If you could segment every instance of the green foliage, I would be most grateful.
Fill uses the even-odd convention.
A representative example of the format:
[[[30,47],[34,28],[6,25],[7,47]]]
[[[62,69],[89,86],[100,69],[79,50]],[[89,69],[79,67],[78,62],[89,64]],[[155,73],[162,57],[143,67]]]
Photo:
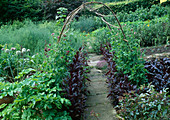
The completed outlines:
[[[126,22],[131,21],[129,22],[138,21],[143,21],[155,19],[157,17],[161,17],[167,14],[168,8],[169,7],[163,7],[159,5],[152,5],[150,9],[148,8],[142,8],[144,7],[139,8],[136,10],[134,11],[136,12],[129,11],[129,13],[125,12],[118,12],[117,15],[119,21],[122,22]]]
[[[126,3],[128,2],[123,2],[120,4],[108,4],[108,5],[115,13],[120,12],[126,11],[128,14],[130,11],[134,11],[133,12],[137,9],[141,7],[145,8],[149,8],[154,4],[159,4],[159,0],[139,0],[130,2]],[[107,12],[107,10],[105,9],[100,9],[99,13],[100,12],[104,12],[103,11]]]
[[[168,115],[170,114],[169,111],[170,111],[169,106],[170,105],[169,102],[170,102],[169,98],[170,96],[166,95],[168,94],[167,89],[163,89],[160,93],[156,92],[153,85],[150,85],[146,86],[141,86],[140,90],[142,91],[143,90],[146,88],[148,89],[146,93],[136,94],[133,91],[132,94],[125,94],[125,97],[120,101],[120,105],[117,106],[118,110],[118,114],[122,117],[128,120],[156,120],[161,119],[165,120],[169,119],[170,116]]]
[[[140,43],[138,39],[134,39],[133,37],[131,37],[125,39],[129,41],[124,41],[124,39],[121,35],[117,34],[116,35],[112,35],[111,46],[115,46],[111,50],[115,52],[115,57],[112,59],[114,60],[116,64],[116,68],[118,72],[119,73],[123,72],[123,74],[128,75],[128,77],[132,84],[138,85],[138,86],[143,84],[147,82],[147,80],[145,74],[147,72],[145,68],[144,70],[144,61],[142,57],[140,56],[143,56],[140,51],[140,47],[139,43]]]
[[[128,34],[129,29],[132,29],[135,34],[134,37],[135,38],[140,40],[140,45],[143,46],[152,46],[164,44],[168,43],[169,29],[169,25],[170,25],[168,16],[164,16],[166,17],[158,18],[154,19],[150,21],[151,20],[149,20],[145,22],[140,21],[134,22],[128,22],[123,24],[125,25],[126,23],[126,25],[124,28],[124,31],[125,29],[127,36]]]
[[[1,49],[0,60],[0,78],[4,78],[7,80],[5,81],[13,82],[17,80],[15,80],[15,76],[17,76],[19,72],[21,72],[24,68],[29,67],[32,63],[32,62],[29,56],[30,50],[31,49],[27,49],[23,48],[20,50],[19,46],[18,48],[12,47],[9,49],[8,50],[7,45],[6,45]]]
[[[57,44],[50,44],[45,46],[44,52],[39,53],[33,56],[28,57],[32,63],[27,68],[23,68],[14,76],[14,80],[10,84],[8,81],[4,76],[0,76],[5,80],[0,81],[0,92],[1,90],[0,97],[2,98],[6,96],[12,96],[15,98],[13,103],[11,103],[7,106],[3,105],[2,104],[3,110],[0,114],[5,120],[9,118],[17,120],[24,119],[22,120],[29,119],[55,119],[57,120],[66,119],[70,120],[71,118],[68,113],[67,110],[70,105],[70,101],[62,97],[62,91],[61,86],[63,79],[69,76],[68,69],[68,65],[72,60],[73,56],[75,52],[73,48],[69,47],[69,43],[65,41],[61,42]],[[19,62],[12,58],[16,56],[15,52],[11,51],[3,53],[1,57],[3,61],[0,63],[1,69],[1,74],[5,66],[2,62],[9,59],[13,59],[15,61],[9,61],[14,63],[14,65],[10,64],[9,66],[12,72],[18,69],[16,64]],[[19,60],[23,60],[23,58],[18,58]],[[19,82],[13,82],[17,80]],[[9,57],[5,57],[5,55],[8,56]],[[10,53],[11,57],[9,55]],[[27,64],[29,63],[24,63]]]
[[[37,72],[37,73],[21,82],[7,83],[0,83],[0,90],[2,91],[1,96],[1,98],[8,95],[12,96],[16,96],[14,102],[10,104],[6,107],[4,109],[0,114],[3,118],[1,119],[5,120],[6,119],[17,120],[36,119],[36,120],[43,119],[51,120],[52,119],[58,120],[63,119],[67,119],[71,120],[71,119],[66,111],[62,111],[63,106],[68,106],[72,104],[66,99],[61,97],[60,95],[60,91],[63,90],[59,87],[59,83],[56,83],[56,80],[52,77],[52,73],[49,73],[49,74]],[[1,106],[4,105],[3,103]]]
[[[168,44],[169,39],[168,37],[170,32],[169,31],[169,20],[168,16],[163,16],[165,17],[157,18],[156,18],[150,21],[150,20],[143,22],[145,21],[141,21],[131,22],[121,23],[122,26],[124,31],[127,38],[128,39],[136,39],[141,40],[137,42],[139,43],[141,47],[148,46],[153,46],[165,44]],[[98,51],[99,45],[104,43],[101,41],[105,41],[110,42],[112,38],[112,34],[109,34],[109,29],[107,28],[101,28],[97,30],[92,32],[92,36],[95,37],[93,46],[92,46],[96,53],[100,53],[100,51]],[[112,28],[114,32],[114,35],[118,35],[122,33],[119,32],[121,31],[116,28]]]
[[[95,17],[91,17],[81,16],[83,17],[79,17],[79,20],[72,23],[71,26],[72,27],[75,29],[77,29],[81,31],[82,32],[91,32],[97,29],[98,27],[99,25],[100,27],[100,23],[95,21],[99,20],[99,18]]]
[[[1,26],[0,31],[0,38],[1,44],[13,44],[13,46],[19,44],[23,47],[28,48],[31,50],[31,54],[33,54],[40,51],[43,47],[44,49],[45,44],[47,44],[53,41],[52,37],[50,37],[51,33],[52,33],[58,28],[59,30],[59,26],[58,25],[57,27],[55,22],[47,22],[33,23],[32,21],[26,20],[23,22],[16,21],[11,25],[5,25]]]
[[[162,17],[168,14],[168,7],[164,7],[160,5],[152,5],[150,9],[149,8],[145,8],[141,7],[135,10],[134,12],[130,11],[129,10],[129,14],[127,11],[117,12],[116,16],[120,22],[126,22],[143,21],[156,19],[158,17]],[[85,31],[90,32],[100,28],[101,27],[105,27],[106,25],[99,17],[93,16],[88,17],[86,16],[80,16],[78,22],[73,22],[72,28],[73,27],[75,29],[80,29],[81,31]],[[116,24],[116,22],[115,17],[111,14],[110,13],[108,17],[105,17],[106,21],[107,21],[112,24]],[[106,14],[105,12],[104,14]]]
[[[61,0],[63,1],[59,0],[50,0],[48,1],[44,1],[42,5],[43,7],[43,12],[45,19],[50,19],[55,20],[55,16],[58,16],[57,9],[61,7],[67,8],[68,10],[66,14],[64,15],[66,15],[70,12],[76,8],[81,5],[82,1],[83,0]]]
[[[29,18],[33,20],[40,20],[44,19],[42,18],[43,16],[42,11],[41,0],[14,0],[16,1],[12,0],[4,0],[0,2],[0,14],[1,14],[0,18],[0,22],[7,23],[5,22],[9,22],[9,20],[24,20],[25,18]]]
[[[101,53],[100,49],[101,45],[105,45],[107,43],[111,42],[110,39],[107,38],[111,38],[112,34],[109,29],[105,28],[100,28],[102,29],[98,29],[92,32],[92,37],[94,37],[94,39],[91,43],[93,49],[93,53],[94,52],[98,54],[102,54]]]

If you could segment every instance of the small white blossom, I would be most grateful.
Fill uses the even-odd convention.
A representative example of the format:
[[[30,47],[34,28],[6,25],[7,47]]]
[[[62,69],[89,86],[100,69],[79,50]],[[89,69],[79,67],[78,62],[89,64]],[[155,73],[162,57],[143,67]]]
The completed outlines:
[[[27,49],[27,52],[30,52],[30,49]]]
[[[22,48],[22,53],[25,53],[26,52],[26,48]]]
[[[89,49],[92,49],[92,46],[89,46]]]
[[[9,51],[11,50],[7,49],[6,48],[5,53],[9,53]]]
[[[20,55],[21,53],[21,51],[16,51],[16,55]]]
[[[35,55],[33,55],[32,58],[35,58]]]

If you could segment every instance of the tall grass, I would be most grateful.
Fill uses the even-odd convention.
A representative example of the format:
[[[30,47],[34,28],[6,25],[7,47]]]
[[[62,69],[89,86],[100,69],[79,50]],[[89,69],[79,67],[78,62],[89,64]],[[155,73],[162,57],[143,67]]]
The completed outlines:
[[[14,46],[18,44],[22,46],[22,47],[29,48],[32,52],[33,53],[38,52],[44,48],[44,45],[47,43],[53,42],[53,40],[51,35],[52,31],[53,33],[57,27],[55,24],[55,22],[48,22],[34,23],[31,21],[27,20],[23,22],[20,22],[16,21],[11,25],[7,25],[1,26],[0,31],[0,44],[11,44]]]

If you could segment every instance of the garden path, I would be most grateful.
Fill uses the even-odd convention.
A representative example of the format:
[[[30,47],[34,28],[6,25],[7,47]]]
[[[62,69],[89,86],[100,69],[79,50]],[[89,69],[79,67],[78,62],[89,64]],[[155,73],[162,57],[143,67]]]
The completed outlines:
[[[89,65],[90,66],[92,67],[90,74],[90,78],[91,82],[89,82],[88,89],[90,91],[90,95],[87,97],[87,101],[86,104],[87,108],[85,110],[85,114],[83,120],[116,120],[116,111],[112,106],[112,105],[107,97],[108,93],[107,85],[106,82],[106,78],[103,74],[101,70],[97,69],[95,67],[98,62],[101,61],[102,56],[100,55],[90,54]],[[96,117],[97,116],[99,117]]]

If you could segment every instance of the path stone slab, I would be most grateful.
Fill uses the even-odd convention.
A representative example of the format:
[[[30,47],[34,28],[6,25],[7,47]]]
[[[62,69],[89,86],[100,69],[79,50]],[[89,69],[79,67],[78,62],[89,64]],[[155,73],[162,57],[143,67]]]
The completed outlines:
[[[109,99],[107,97],[108,94],[100,94],[102,95],[88,96],[86,103],[86,106],[95,106],[99,104],[108,103],[110,103]]]
[[[86,115],[86,119],[85,117],[84,120],[97,120],[95,116],[92,115],[92,113],[98,114],[98,119],[101,120],[118,120],[116,117],[116,110],[114,109],[113,108],[111,104],[107,104],[107,103],[105,104],[99,104],[94,107],[87,107],[85,111]]]
[[[100,82],[96,81],[98,82],[91,82],[87,89],[90,91],[90,95],[97,95],[104,94],[108,94],[107,90],[108,92],[107,87],[107,86],[105,82]]]
[[[108,92],[106,81],[107,80],[105,76],[103,75],[102,71],[94,67],[91,70],[90,74],[89,72],[89,78],[91,81],[92,82],[87,82],[88,86],[88,88],[87,88],[90,92],[91,94],[87,97],[86,106],[87,106],[85,111],[83,115],[87,117],[83,117],[82,120],[117,120],[116,117],[116,112],[114,108],[112,106],[109,99],[107,98]],[[102,56],[98,56],[98,55],[93,54],[90,56],[90,60],[89,65],[91,66],[95,66],[98,62],[102,60]],[[98,118],[91,114],[92,112],[99,115]]]

